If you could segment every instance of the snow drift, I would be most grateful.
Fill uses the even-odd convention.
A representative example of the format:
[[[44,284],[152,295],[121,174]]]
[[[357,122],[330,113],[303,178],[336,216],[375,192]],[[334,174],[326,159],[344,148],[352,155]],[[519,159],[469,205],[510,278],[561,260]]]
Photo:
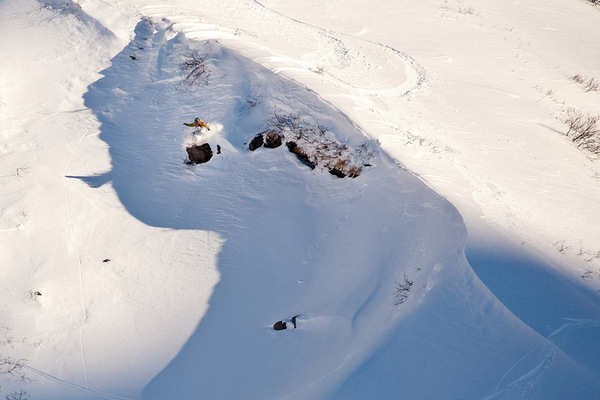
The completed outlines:
[[[3,169],[2,234],[2,315],[5,327],[1,356],[23,361],[22,378],[5,372],[1,390],[7,397],[24,389],[33,398],[58,399],[105,398],[109,399],[224,398],[276,399],[517,398],[594,398],[599,391],[596,337],[600,312],[596,295],[572,284],[541,259],[502,245],[506,240],[488,236],[466,251],[478,277],[464,255],[468,239],[466,224],[456,208],[387,153],[400,152],[384,126],[397,115],[390,107],[397,98],[405,104],[433,78],[411,56],[384,43],[359,38],[363,33],[343,34],[295,19],[253,1],[205,8],[216,26],[195,18],[195,2],[180,1],[170,5],[142,2],[43,2],[0,3],[2,19],[0,38],[7,45],[0,70],[11,74],[0,84]],[[322,169],[310,169],[285,148],[248,150],[248,141],[269,127],[274,115],[295,115],[313,126],[325,127],[330,138],[351,148],[369,148],[369,165],[355,179],[341,179]],[[222,150],[204,165],[186,165],[186,145],[205,142]],[[203,54],[207,74],[199,81],[187,83],[180,64],[192,54]],[[196,117],[204,118],[212,130],[199,132],[182,125]],[[295,328],[275,332],[272,324],[297,316]],[[47,67],[33,62],[40,53],[23,51],[28,46],[42,50]],[[372,131],[377,127],[385,130],[383,150]],[[269,34],[292,31],[288,41]],[[299,34],[323,46],[315,51]],[[355,117],[369,109],[360,126]],[[372,111],[384,116],[376,123]]]

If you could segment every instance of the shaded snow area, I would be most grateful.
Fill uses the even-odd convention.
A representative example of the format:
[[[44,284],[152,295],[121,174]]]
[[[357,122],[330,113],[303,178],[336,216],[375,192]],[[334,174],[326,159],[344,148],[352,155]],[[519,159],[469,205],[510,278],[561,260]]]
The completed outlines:
[[[0,398],[10,400],[187,399],[599,399],[600,395],[600,169],[594,157],[570,142],[558,117],[569,106],[600,112],[600,91],[583,91],[569,76],[578,73],[600,80],[600,9],[584,1],[532,0],[506,5],[448,0],[424,2],[292,1],[0,0]],[[248,149],[255,135],[275,130],[285,135],[281,147]],[[207,143],[214,153],[207,163],[191,164],[186,148]],[[354,173],[343,178],[330,169],[337,157],[350,163]],[[315,157],[313,164],[289,151],[292,139]],[[198,117],[211,129],[188,126]]]

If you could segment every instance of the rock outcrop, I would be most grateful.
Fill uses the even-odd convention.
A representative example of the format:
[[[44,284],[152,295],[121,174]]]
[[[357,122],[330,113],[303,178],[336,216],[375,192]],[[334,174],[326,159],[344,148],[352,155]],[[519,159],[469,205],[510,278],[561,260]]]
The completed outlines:
[[[267,148],[276,148],[282,145],[282,144],[284,140],[284,135],[280,133],[276,133],[275,131],[270,131],[265,134],[265,139],[264,146]]]
[[[262,146],[263,146],[264,141],[262,132],[254,136],[249,145],[249,150],[253,151]]]
[[[208,143],[204,143],[199,145],[196,144],[191,146],[185,147],[187,152],[189,160],[189,164],[195,164],[206,163],[211,159],[213,155],[213,151]]]

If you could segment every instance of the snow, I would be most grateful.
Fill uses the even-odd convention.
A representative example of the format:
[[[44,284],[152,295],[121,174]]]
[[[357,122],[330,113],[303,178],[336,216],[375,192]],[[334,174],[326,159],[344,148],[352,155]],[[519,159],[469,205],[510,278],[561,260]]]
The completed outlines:
[[[480,0],[402,1],[211,1],[93,0],[11,1],[0,1],[0,192],[0,395],[9,398],[23,389],[31,399],[333,399],[460,398],[464,399],[563,398],[595,399],[600,391],[600,229],[600,169],[598,161],[569,142],[559,118],[567,106],[598,112],[600,92],[584,90],[569,78],[577,73],[600,80],[600,9],[583,1],[531,0],[494,5]],[[327,128],[327,138],[355,149],[364,144],[374,154],[357,178],[337,178],[322,168],[310,169],[284,148],[247,150],[252,136],[269,128],[273,115],[298,115],[307,125]],[[182,61],[193,54],[206,55],[207,79],[192,86],[183,80]],[[216,153],[207,164],[186,165],[186,145],[208,142]],[[200,116],[212,129],[196,132],[182,124]],[[405,302],[394,296],[399,284],[413,282]],[[274,331],[274,322],[287,320],[288,330]],[[6,364],[20,360],[21,367],[9,373]]]

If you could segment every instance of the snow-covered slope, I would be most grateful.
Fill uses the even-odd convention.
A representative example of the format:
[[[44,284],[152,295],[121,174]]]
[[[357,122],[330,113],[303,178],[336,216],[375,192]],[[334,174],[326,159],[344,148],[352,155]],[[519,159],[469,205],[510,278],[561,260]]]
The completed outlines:
[[[382,1],[376,5],[341,1],[174,1],[169,3],[138,0],[34,1],[0,1],[0,152],[0,256],[0,361],[1,394],[34,399],[229,399],[564,398],[595,399],[600,391],[600,299],[599,166],[564,138],[557,117],[566,105],[599,110],[600,92],[585,92],[568,78],[575,73],[598,77],[600,11],[583,1],[530,1],[493,6],[481,1],[402,2]],[[251,137],[272,125],[273,114],[298,116],[309,125],[327,128],[327,138],[367,152],[360,177],[339,179],[321,168],[310,169],[284,148],[247,150]],[[206,55],[207,80],[189,86],[180,64],[193,54]],[[206,165],[186,165],[185,146],[197,142],[221,148]],[[182,124],[198,116],[212,128],[196,134]],[[273,323],[285,319],[290,329],[275,332]]]

